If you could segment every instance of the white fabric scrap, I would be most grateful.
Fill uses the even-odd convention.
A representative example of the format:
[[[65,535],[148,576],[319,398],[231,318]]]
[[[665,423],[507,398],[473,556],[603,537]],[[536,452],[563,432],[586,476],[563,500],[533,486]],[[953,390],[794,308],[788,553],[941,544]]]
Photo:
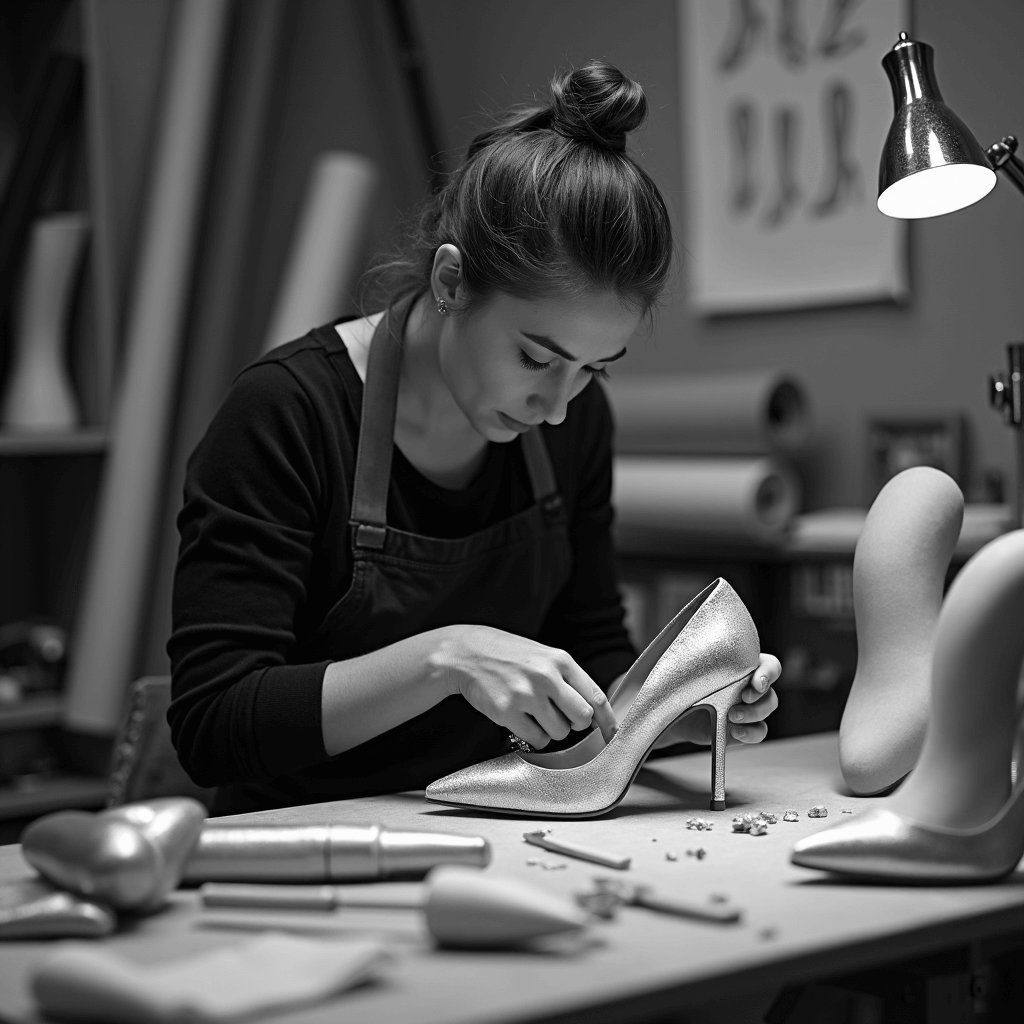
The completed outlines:
[[[198,1024],[239,1020],[258,1013],[321,1001],[373,976],[387,955],[381,943],[370,940],[326,941],[270,933],[242,944],[157,966],[141,966],[105,948],[83,943],[67,943],[39,967],[32,978],[32,989],[42,1011],[52,1017],[109,1024]]]

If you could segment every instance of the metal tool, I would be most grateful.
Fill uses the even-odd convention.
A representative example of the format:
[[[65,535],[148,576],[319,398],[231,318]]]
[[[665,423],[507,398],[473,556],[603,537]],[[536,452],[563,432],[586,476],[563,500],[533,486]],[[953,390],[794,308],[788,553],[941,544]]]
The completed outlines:
[[[206,826],[184,872],[185,881],[294,882],[364,881],[398,877],[419,878],[441,864],[483,868],[490,862],[491,846],[484,837],[427,832],[393,832],[376,825],[306,825],[300,826],[244,824]]]
[[[629,883],[616,878],[598,877],[593,880],[593,888],[576,896],[577,902],[582,908],[598,916],[609,918],[613,917],[618,907],[626,905],[640,907],[660,913],[720,924],[732,924],[741,922],[742,910],[733,907],[713,904],[700,904],[680,899],[673,895],[668,896],[657,894],[652,886]]]
[[[580,932],[586,925],[586,917],[570,900],[523,881],[465,868],[445,866],[432,871],[424,883],[353,886],[304,886],[208,884],[201,889],[204,907],[243,911],[226,920],[215,917],[204,923],[236,928],[250,926],[262,929],[295,928],[294,920],[257,911],[332,911],[342,908],[363,907],[422,910],[427,929],[439,945],[458,948],[503,948],[562,933]],[[315,930],[319,919],[330,921],[330,913],[310,916],[309,922]]]
[[[406,909],[423,910],[428,892],[422,883],[386,883],[343,886],[335,885],[281,885],[254,883],[208,882],[199,887],[200,897],[204,907],[291,910],[317,910],[330,911],[343,908]]]

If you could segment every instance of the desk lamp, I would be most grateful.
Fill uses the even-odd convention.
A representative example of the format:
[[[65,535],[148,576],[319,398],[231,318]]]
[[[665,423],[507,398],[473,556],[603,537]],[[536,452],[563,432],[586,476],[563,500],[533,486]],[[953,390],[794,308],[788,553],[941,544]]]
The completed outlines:
[[[1016,156],[1017,138],[1008,136],[984,150],[968,127],[944,102],[933,73],[933,48],[901,32],[897,43],[881,62],[893,90],[895,113],[884,147],[879,168],[878,209],[890,218],[915,219],[947,214],[981,200],[995,187],[998,169],[1024,194],[1024,163]],[[1024,526],[1024,343],[1008,344],[1008,372],[989,377],[991,406],[1002,412],[1006,423],[1014,430],[1017,467],[1012,507],[1014,526]]]

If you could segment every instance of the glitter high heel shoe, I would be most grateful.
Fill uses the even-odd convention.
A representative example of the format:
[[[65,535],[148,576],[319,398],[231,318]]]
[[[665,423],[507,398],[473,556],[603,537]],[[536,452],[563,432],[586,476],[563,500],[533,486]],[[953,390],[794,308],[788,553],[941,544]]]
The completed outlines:
[[[604,814],[620,802],[660,735],[679,718],[700,707],[709,709],[715,722],[712,756],[713,809],[725,808],[725,753],[728,730],[727,710],[735,704],[759,660],[760,646],[756,628],[744,604],[726,580],[718,579],[687,604],[638,658],[623,680],[623,688],[642,682],[613,739],[605,745],[599,732],[593,731],[576,746],[554,753],[513,753],[474,765],[433,782],[426,790],[427,800],[450,805],[532,817],[585,818]]]

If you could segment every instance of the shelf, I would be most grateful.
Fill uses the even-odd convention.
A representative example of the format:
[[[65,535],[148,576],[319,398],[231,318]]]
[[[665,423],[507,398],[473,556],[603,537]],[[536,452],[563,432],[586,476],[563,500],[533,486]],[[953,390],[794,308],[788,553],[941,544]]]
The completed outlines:
[[[76,775],[24,776],[12,783],[0,786],[0,821],[34,818],[52,811],[68,809],[99,809],[104,805],[108,788],[108,780],[104,777]],[[4,735],[15,731],[57,727],[61,722],[62,703],[60,695],[55,693],[31,697],[14,706],[0,708],[0,744]]]
[[[108,443],[108,432],[101,428],[87,428],[73,431],[22,431],[0,430],[0,457],[11,456],[54,456],[84,454],[101,454],[106,450]]]
[[[623,557],[644,558],[671,558],[708,561],[721,559],[780,562],[792,562],[803,557],[852,559],[867,515],[867,508],[830,508],[795,516],[789,530],[774,543],[759,544],[743,537],[725,538],[714,536],[698,537],[663,528],[653,528],[629,523],[620,515],[614,530],[617,553]],[[1013,527],[1008,505],[969,503],[965,506],[962,530],[954,554],[955,559],[964,560]]]
[[[0,820],[6,820],[36,817],[52,811],[70,809],[99,809],[104,805],[108,786],[107,779],[89,776],[62,776],[37,780],[23,779],[18,784],[0,787]]]
[[[858,508],[833,508],[796,516],[785,548],[793,554],[853,555],[867,515],[867,510]],[[970,557],[988,543],[1012,528],[1010,509],[1004,504],[967,503],[964,508],[962,528],[955,550],[955,556],[962,558]]]
[[[13,706],[0,706],[0,733],[22,730],[53,727],[60,724],[62,704],[59,694],[47,694],[29,698]]]

